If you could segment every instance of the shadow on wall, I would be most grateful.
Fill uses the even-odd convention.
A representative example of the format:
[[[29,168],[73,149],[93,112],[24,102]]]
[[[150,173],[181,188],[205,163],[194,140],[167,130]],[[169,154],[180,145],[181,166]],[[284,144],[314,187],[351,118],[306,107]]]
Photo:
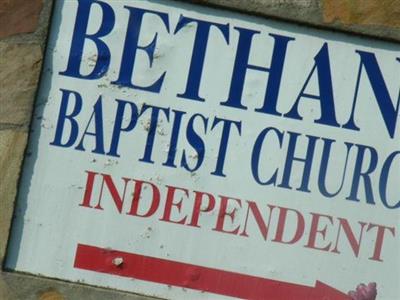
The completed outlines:
[[[7,248],[6,256],[4,268],[10,270],[15,270],[18,258],[23,231],[25,210],[27,209],[27,196],[29,191],[37,157],[43,111],[45,106],[49,100],[48,98],[51,88],[51,82],[53,61],[53,57],[52,53],[54,49],[59,32],[62,17],[61,13],[61,9],[63,1],[55,1],[51,18],[51,29],[49,33],[45,54],[45,58],[39,82],[40,86],[36,95],[30,130],[28,145],[25,154],[20,182],[18,189],[17,199],[17,203],[15,207],[9,241]],[[32,6],[39,1],[42,5],[42,0],[32,0]],[[10,1],[16,4],[26,0]],[[0,17],[1,19],[1,10]]]

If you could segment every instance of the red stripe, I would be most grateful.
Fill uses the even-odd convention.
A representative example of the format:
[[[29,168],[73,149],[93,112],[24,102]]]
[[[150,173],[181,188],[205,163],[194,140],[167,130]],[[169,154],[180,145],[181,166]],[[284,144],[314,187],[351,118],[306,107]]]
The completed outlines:
[[[312,287],[302,286],[236,273],[173,261],[124,252],[78,244],[74,266],[76,268],[111,274],[164,284],[187,288],[240,298],[249,299],[308,299],[312,298]],[[113,260],[117,258],[122,258],[123,262],[120,266],[116,266]]]

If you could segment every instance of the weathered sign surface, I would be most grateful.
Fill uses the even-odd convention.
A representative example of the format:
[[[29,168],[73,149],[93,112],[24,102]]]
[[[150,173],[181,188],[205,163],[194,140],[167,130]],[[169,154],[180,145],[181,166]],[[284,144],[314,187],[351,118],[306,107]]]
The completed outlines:
[[[363,283],[357,292],[364,290],[372,300],[377,289],[379,299],[400,299],[400,213],[400,130],[399,122],[400,86],[400,45],[360,38],[171,1],[99,1],[69,0],[56,2],[52,28],[20,191],[6,267],[14,270],[173,299],[216,299],[230,297],[254,299],[347,299],[346,293]]]

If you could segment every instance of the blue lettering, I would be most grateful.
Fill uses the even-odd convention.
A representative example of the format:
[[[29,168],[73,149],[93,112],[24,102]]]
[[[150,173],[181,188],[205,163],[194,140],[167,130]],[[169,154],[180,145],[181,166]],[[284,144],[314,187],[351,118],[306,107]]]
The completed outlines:
[[[292,110],[283,116],[294,119],[302,120],[302,118],[298,112],[298,106],[300,101],[303,97],[320,101],[321,115],[320,119],[316,120],[315,123],[327,125],[335,127],[340,127],[336,120],[335,108],[334,104],[332,82],[328,46],[326,42],[314,59],[315,63],[300,93],[297,98]],[[315,70],[317,70],[318,77],[319,91],[320,91],[319,95],[315,95],[307,93],[305,91]]]
[[[52,145],[62,147],[71,147],[75,142],[77,138],[79,131],[79,125],[75,118],[80,112],[82,108],[82,103],[83,103],[81,95],[77,92],[68,90],[60,89],[62,93],[62,97],[60,109],[56,127],[56,132],[54,141],[49,144]],[[70,126],[70,132],[67,141],[62,142],[65,124],[68,119]],[[67,111],[69,107],[70,97],[71,94],[73,94],[75,99],[73,106],[72,112],[68,114]]]
[[[144,16],[147,13],[158,16],[163,22],[169,34],[169,21],[168,14],[160,12],[142,9],[128,6],[124,6],[130,13],[128,22],[128,26],[126,35],[119,76],[117,80],[112,82],[113,83],[123,86],[151,92],[155,93],[159,93],[166,73],[165,71],[155,82],[148,86],[139,86],[132,83],[133,79],[132,77],[136,56],[137,50],[142,50],[147,54],[150,63],[150,67],[152,67],[154,57],[154,53],[157,41],[158,33],[156,33],[152,41],[147,46],[139,46],[139,37]]]
[[[109,67],[111,55],[108,46],[100,39],[109,34],[113,29],[115,21],[115,15],[111,6],[104,2],[89,0],[79,0],[78,3],[77,17],[76,18],[67,68],[65,71],[58,73],[61,75],[83,79],[89,79],[91,80],[101,78],[107,71]],[[82,60],[84,46],[87,39],[92,41],[96,45],[98,54],[96,63],[91,73],[86,75],[80,74],[80,67]],[[102,20],[99,30],[93,34],[86,34],[90,12],[93,4],[99,5],[103,13]]]

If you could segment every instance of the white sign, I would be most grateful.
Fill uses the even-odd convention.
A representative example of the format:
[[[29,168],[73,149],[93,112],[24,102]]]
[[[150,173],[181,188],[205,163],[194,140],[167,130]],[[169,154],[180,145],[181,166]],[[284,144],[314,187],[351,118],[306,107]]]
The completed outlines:
[[[252,299],[372,299],[400,299],[400,171],[400,48],[398,44],[371,40],[171,1],[99,1],[70,0],[56,2],[49,42],[29,147],[27,154],[6,266],[14,270],[172,299],[222,299],[230,297]]]

